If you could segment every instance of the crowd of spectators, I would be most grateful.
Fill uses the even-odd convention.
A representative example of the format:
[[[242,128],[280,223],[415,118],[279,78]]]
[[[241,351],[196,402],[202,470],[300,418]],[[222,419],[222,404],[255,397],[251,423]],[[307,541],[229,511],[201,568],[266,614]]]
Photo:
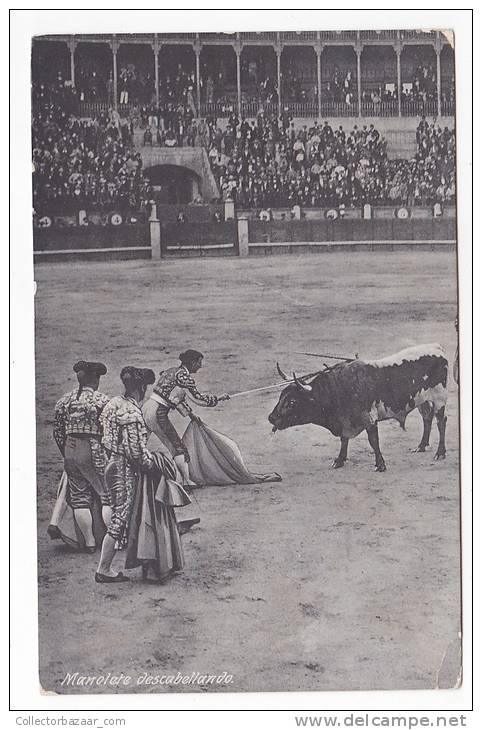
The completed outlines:
[[[425,205],[453,200],[455,194],[455,132],[422,119],[417,131],[417,151],[412,160],[390,160],[387,155],[387,141],[373,125],[356,125],[348,132],[341,126],[334,130],[328,122],[298,129],[287,115],[279,117],[260,114],[255,122],[239,121],[233,115],[223,133],[213,122],[209,127],[210,138],[208,154],[211,166],[224,199],[234,199],[239,207],[270,208],[297,205],[319,207],[358,207],[366,203],[374,205],[392,204]]]
[[[155,81],[153,70],[131,63],[119,64],[117,87],[117,102],[122,105],[151,105],[156,98]],[[195,91],[196,85],[194,72],[190,69],[187,70],[179,63],[177,69],[170,73],[160,71],[159,78],[159,96],[163,104],[185,104],[191,106],[195,111]],[[103,101],[113,106],[114,98],[113,71],[105,71],[100,75],[96,69],[80,66],[76,72],[76,84],[79,100],[89,102]]]
[[[455,196],[455,133],[423,117],[416,131],[417,151],[411,160],[394,160],[387,157],[387,141],[373,125],[357,124],[349,131],[341,126],[334,128],[327,121],[297,128],[287,112],[279,116],[261,112],[255,121],[240,120],[234,111],[222,129],[215,117],[197,119],[191,105],[172,102],[142,106],[140,112],[144,145],[186,146],[205,147],[223,200],[233,199],[239,208],[265,208],[301,206],[324,207],[358,207],[364,204],[427,205],[452,201]],[[141,154],[134,144],[135,120],[123,120],[113,108],[90,119],[82,119],[75,113],[76,93],[60,77],[51,85],[33,85],[32,145],[33,149],[33,208],[38,212],[88,207],[137,211],[147,210],[152,194],[148,179],[143,175]],[[182,83],[189,92],[189,76]]]
[[[116,111],[105,112],[89,120],[81,119],[71,113],[64,102],[70,99],[70,91],[59,83],[48,89],[39,87],[33,89],[32,139],[33,157],[33,201],[35,213],[65,212],[91,206],[108,209],[115,207],[122,210],[139,211],[146,208],[151,197],[149,183],[143,174],[141,156],[133,145],[133,124],[122,121]]]
[[[327,94],[327,100],[336,102],[337,103],[343,102],[350,106],[356,99],[356,82],[354,78],[354,71],[348,68],[342,71],[335,64],[331,80],[328,85]]]

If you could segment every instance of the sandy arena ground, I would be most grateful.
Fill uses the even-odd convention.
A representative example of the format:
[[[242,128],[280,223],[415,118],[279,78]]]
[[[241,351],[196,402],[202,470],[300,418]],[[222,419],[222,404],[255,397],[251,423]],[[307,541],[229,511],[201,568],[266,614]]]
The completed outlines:
[[[310,425],[271,435],[267,416],[277,400],[277,390],[235,399],[211,410],[198,409],[208,424],[236,439],[252,471],[279,471],[284,478],[281,484],[196,489],[194,508],[201,516],[201,524],[184,537],[186,569],[165,586],[145,585],[135,573],[129,585],[99,586],[93,582],[98,557],[74,553],[45,535],[63,463],[51,436],[54,401],[75,385],[72,363],[81,358],[106,361],[109,369],[101,388],[112,396],[122,391],[118,373],[126,363],[154,368],[176,363],[178,353],[189,346],[205,351],[205,368],[196,376],[200,387],[218,393],[239,391],[276,382],[275,361],[288,371],[311,372],[319,361],[293,354],[297,351],[359,353],[361,358],[387,355],[411,344],[439,342],[445,347],[451,364],[455,347],[456,280],[454,254],[422,252],[356,253],[260,258],[37,265],[36,323],[38,438],[40,673],[42,686],[49,691],[81,693],[86,689],[60,685],[67,672],[85,675],[128,674],[133,680],[118,692],[405,689],[445,687],[457,684],[459,615],[459,509],[457,388],[450,378],[446,461],[433,462],[438,435],[435,427],[430,452],[410,453],[420,440],[422,425],[418,411],[408,417],[406,433],[394,421],[380,424],[380,440],[389,471],[377,474],[365,433],[350,443],[349,460],[344,469],[330,469],[339,442],[326,431]],[[177,674],[232,674],[232,684],[212,687],[136,685],[140,676]],[[113,693],[113,688],[99,687],[91,691]],[[115,567],[123,567],[120,553]]]

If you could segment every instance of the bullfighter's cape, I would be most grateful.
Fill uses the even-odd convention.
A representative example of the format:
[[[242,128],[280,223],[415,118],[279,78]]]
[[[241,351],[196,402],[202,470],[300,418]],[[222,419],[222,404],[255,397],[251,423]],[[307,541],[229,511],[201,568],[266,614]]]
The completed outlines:
[[[182,547],[174,507],[181,507],[190,504],[191,500],[183,488],[176,480],[177,472],[171,459],[155,452],[153,456],[159,469],[149,472],[144,472],[140,475],[128,529],[126,559],[125,567],[129,569],[143,566],[145,576],[164,581],[172,572],[182,570],[184,563]]]
[[[65,471],[62,472],[57,491],[57,497],[49,524],[49,534],[52,539],[60,539],[70,547],[77,549],[81,549],[85,547],[85,540],[76,522],[73,509],[70,506],[67,501],[68,477]],[[97,547],[101,545],[105,532],[105,527],[102,518],[100,501],[95,493],[92,509],[93,530]]]
[[[281,476],[276,473],[259,474],[250,472],[245,465],[239,447],[233,440],[209,427],[204,423],[191,421],[182,438],[182,442],[186,447],[190,457],[189,468],[189,474],[192,481],[198,486],[220,486],[236,484],[248,484],[281,481]]]

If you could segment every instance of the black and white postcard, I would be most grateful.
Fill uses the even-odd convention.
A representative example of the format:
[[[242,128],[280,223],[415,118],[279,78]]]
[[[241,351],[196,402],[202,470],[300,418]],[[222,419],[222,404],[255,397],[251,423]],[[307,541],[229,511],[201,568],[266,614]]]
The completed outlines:
[[[253,30],[215,22],[193,27],[195,13],[178,12],[178,23],[147,22],[140,33],[118,23],[114,11],[98,11],[104,20],[95,31],[95,10],[86,31],[73,12],[70,22],[43,24],[30,38],[31,138],[31,242],[34,271],[36,476],[38,560],[38,692],[56,695],[457,690],[463,685],[459,399],[464,380],[459,363],[458,260],[461,242],[457,162],[460,139],[455,123],[459,93],[457,28],[417,19],[379,23],[375,10],[323,24],[323,11],[289,26],[284,18]]]

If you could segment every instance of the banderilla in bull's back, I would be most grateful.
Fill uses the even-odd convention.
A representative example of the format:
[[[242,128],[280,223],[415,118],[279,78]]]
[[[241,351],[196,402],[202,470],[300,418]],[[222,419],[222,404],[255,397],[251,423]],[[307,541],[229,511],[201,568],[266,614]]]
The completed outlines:
[[[276,364],[277,372],[283,380],[280,382],[269,385],[234,393],[229,395],[230,398],[237,397],[260,392],[284,386],[288,383],[295,383],[297,380],[296,376],[289,378],[281,369],[278,362]],[[329,354],[305,353],[295,353],[314,357],[318,357],[330,359],[339,360],[346,362],[351,362],[359,357],[357,352],[355,356],[351,358],[344,356]],[[314,372],[303,375],[302,379],[314,377],[322,372],[322,369]],[[329,370],[334,366],[329,367],[324,363],[324,371]]]

